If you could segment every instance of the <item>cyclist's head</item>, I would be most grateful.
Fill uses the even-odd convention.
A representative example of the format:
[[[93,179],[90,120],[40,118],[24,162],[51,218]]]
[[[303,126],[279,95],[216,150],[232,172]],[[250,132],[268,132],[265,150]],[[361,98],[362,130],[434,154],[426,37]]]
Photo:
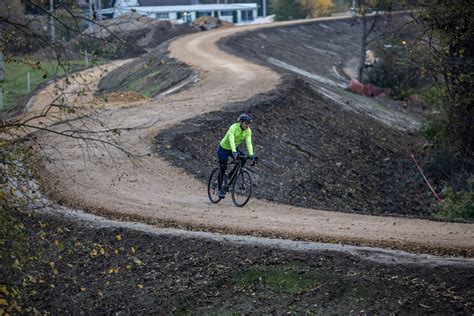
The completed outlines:
[[[240,123],[241,128],[244,130],[246,130],[249,126],[249,124],[253,121],[252,117],[248,114],[242,113],[239,117],[238,119]]]
[[[252,123],[253,121],[252,117],[248,114],[243,113],[239,115],[238,121],[241,122]]]

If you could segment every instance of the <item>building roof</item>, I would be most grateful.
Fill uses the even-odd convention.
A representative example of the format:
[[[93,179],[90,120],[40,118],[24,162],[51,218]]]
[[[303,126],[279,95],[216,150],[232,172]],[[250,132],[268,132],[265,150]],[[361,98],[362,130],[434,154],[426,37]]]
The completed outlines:
[[[190,5],[197,4],[197,0],[140,0],[138,1],[140,6],[167,6],[186,5]]]
[[[217,4],[195,5],[177,5],[171,6],[137,7],[133,7],[133,9],[140,13],[141,12],[151,13],[168,12],[184,12],[207,11],[214,11],[237,10],[257,10],[257,3],[246,3],[244,4]]]

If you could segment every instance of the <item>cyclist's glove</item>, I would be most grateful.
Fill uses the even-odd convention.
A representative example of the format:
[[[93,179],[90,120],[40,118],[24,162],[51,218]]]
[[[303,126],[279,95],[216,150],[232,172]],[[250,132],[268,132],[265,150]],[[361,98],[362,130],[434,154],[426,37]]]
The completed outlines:
[[[257,162],[258,161],[258,157],[254,155],[250,158],[254,161]]]
[[[233,152],[232,154],[232,158],[235,160],[237,158],[238,154],[237,152]]]

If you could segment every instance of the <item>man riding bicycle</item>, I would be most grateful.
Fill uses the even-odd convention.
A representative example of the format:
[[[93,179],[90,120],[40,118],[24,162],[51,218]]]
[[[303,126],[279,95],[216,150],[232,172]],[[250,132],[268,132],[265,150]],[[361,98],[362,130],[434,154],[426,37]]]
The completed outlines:
[[[217,154],[219,160],[220,170],[220,174],[218,180],[219,198],[225,198],[226,191],[223,187],[223,180],[227,167],[228,157],[231,156],[235,160],[240,155],[244,156],[244,153],[238,148],[244,139],[250,159],[256,160],[258,158],[254,155],[251,137],[251,130],[249,126],[253,119],[249,114],[242,113],[238,118],[238,122],[231,125],[226,134],[219,144]],[[245,160],[241,163],[244,164]]]

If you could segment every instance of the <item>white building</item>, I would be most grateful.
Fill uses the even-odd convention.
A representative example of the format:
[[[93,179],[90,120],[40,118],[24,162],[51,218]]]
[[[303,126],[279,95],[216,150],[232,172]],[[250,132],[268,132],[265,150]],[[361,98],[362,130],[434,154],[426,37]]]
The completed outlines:
[[[208,4],[196,4],[196,0],[117,0],[114,7],[113,13],[113,17],[117,17],[130,12],[136,12],[142,15],[162,20],[177,20],[192,21],[198,17],[203,16],[213,16],[232,23],[243,23],[252,21],[257,17],[258,7],[256,3]]]

